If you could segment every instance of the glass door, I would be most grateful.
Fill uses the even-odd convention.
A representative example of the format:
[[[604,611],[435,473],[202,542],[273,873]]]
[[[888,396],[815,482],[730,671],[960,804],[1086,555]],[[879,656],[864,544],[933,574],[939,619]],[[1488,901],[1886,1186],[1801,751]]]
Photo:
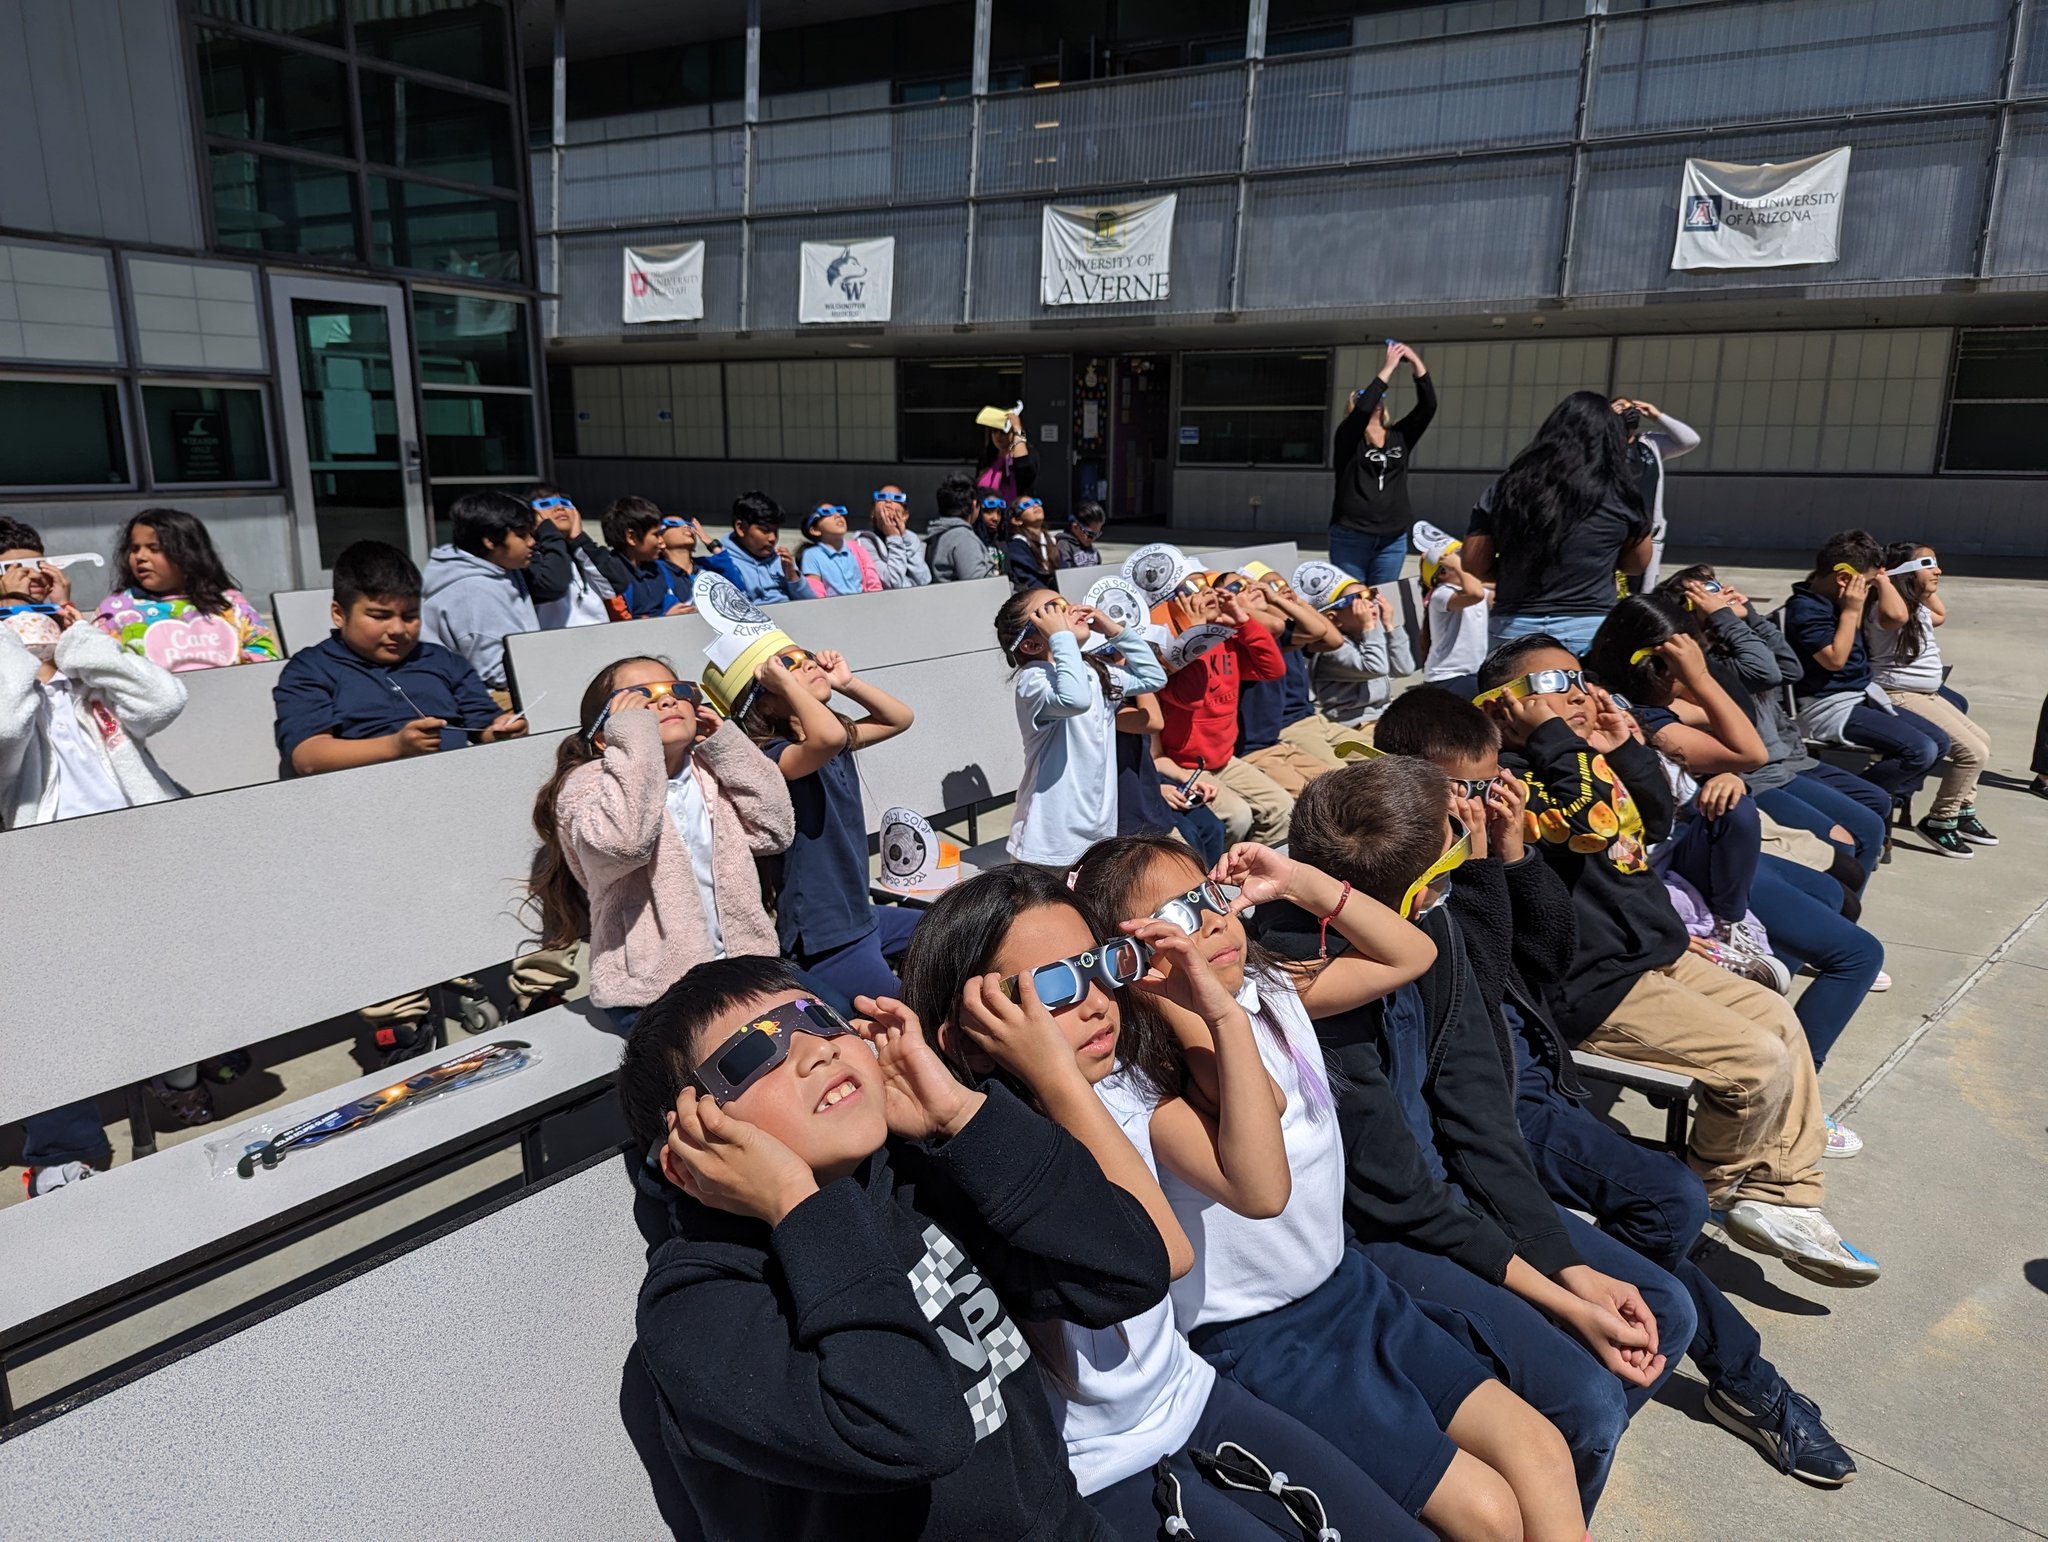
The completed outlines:
[[[326,584],[336,555],[354,541],[372,539],[395,545],[423,566],[427,550],[425,502],[403,295],[396,285],[278,276],[270,284],[279,357],[300,581],[311,587]]]

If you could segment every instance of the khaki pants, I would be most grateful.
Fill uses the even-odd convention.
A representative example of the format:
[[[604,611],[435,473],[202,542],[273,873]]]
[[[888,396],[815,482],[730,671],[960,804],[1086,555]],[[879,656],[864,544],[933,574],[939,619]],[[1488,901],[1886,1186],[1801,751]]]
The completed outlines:
[[[1644,973],[1610,1017],[1583,1040],[1585,1050],[1695,1078],[1701,1088],[1688,1160],[1702,1178],[1711,1203],[1720,1208],[1738,1197],[1794,1206],[1819,1206],[1822,1201],[1821,1161],[1827,1136],[1815,1067],[1805,1036],[1789,1002],[1773,992],[1687,953],[1667,968]]]
[[[1281,742],[1301,749],[1326,761],[1326,769],[1337,769],[1347,763],[1346,758],[1337,747],[1346,743],[1372,744],[1374,724],[1368,723],[1354,727],[1344,725],[1319,714],[1311,715],[1282,729],[1280,735]]]
[[[1980,774],[1989,762],[1990,746],[1988,735],[1959,709],[1939,694],[1893,690],[1886,693],[1895,706],[1920,716],[1949,735],[1953,746],[1942,764],[1942,778],[1929,817],[1938,820],[1954,820],[1965,807],[1973,808]]]
[[[1233,757],[1221,767],[1208,769],[1203,776],[1217,784],[1218,794],[1209,807],[1225,827],[1232,843],[1249,840],[1273,846],[1286,842],[1294,799],[1281,785],[1245,759]],[[1161,772],[1181,778],[1194,768],[1181,766],[1162,755],[1156,762]]]
[[[1249,752],[1242,758],[1278,785],[1292,798],[1298,796],[1309,783],[1329,770],[1338,769],[1341,763],[1328,755],[1321,757],[1294,744],[1282,742]]]

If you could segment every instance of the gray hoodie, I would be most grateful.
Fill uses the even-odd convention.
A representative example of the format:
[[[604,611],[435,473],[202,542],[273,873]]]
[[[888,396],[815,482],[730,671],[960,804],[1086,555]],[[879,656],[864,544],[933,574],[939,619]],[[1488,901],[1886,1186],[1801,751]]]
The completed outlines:
[[[422,636],[466,657],[489,688],[503,690],[506,686],[503,647],[505,636],[541,629],[524,576],[449,544],[433,549],[423,575]]]
[[[887,537],[874,530],[855,531],[851,537],[866,550],[881,576],[885,587],[892,589],[927,586],[934,580],[926,561],[923,544],[917,536],[909,532]]]
[[[925,535],[925,549],[933,581],[940,582],[976,579],[995,575],[1000,570],[995,553],[967,521],[956,516],[938,516],[931,520]]]

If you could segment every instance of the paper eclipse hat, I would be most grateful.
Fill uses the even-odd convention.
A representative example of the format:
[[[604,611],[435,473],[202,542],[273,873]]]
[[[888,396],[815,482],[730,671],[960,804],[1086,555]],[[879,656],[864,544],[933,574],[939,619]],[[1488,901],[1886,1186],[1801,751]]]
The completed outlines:
[[[1221,623],[1205,622],[1188,627],[1158,647],[1159,658],[1169,672],[1176,672],[1227,641],[1232,635],[1232,628]]]
[[[1411,531],[1412,542],[1422,558],[1421,579],[1425,590],[1433,585],[1437,571],[1444,557],[1462,547],[1462,542],[1426,521],[1417,521]]]
[[[714,707],[727,718],[741,717],[751,704],[756,688],[755,674],[763,663],[796,643],[778,627],[732,583],[719,574],[705,572],[698,577],[692,590],[691,601],[716,635],[703,651],[708,664],[700,679],[701,689]]]
[[[1141,590],[1127,578],[1116,572],[1095,581],[1086,593],[1082,603],[1099,611],[1125,629],[1136,628],[1142,630],[1148,625],[1150,608]]]
[[[1166,543],[1152,543],[1138,549],[1127,558],[1122,567],[1122,575],[1132,583],[1149,606],[1156,606],[1169,598],[1186,579],[1205,571],[1179,547]]]
[[[959,881],[959,847],[940,838],[926,819],[911,809],[893,807],[883,811],[878,840],[881,869],[878,882],[885,888],[905,892],[921,892],[951,887]]]
[[[1312,560],[1299,564],[1292,578],[1292,586],[1305,602],[1319,611],[1327,609],[1343,601],[1351,590],[1364,588],[1360,581],[1328,562]]]

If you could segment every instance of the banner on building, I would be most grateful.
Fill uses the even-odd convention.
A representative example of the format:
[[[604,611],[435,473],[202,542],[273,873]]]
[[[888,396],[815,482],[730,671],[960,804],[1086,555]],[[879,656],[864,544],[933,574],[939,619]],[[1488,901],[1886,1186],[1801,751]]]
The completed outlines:
[[[1671,268],[1675,270],[1756,268],[1831,263],[1838,259],[1840,220],[1850,163],[1851,149],[1846,147],[1801,160],[1777,165],[1749,166],[1688,158],[1684,164],[1679,217]]]
[[[623,321],[628,324],[702,319],[705,242],[695,241],[677,245],[624,249]]]
[[[1170,297],[1170,249],[1177,195],[1172,194],[1127,205],[1047,206],[1042,211],[1041,298],[1046,307],[1141,301],[1164,301]]]
[[[800,324],[887,322],[892,318],[894,237],[846,242],[802,242],[801,273],[798,320]]]

